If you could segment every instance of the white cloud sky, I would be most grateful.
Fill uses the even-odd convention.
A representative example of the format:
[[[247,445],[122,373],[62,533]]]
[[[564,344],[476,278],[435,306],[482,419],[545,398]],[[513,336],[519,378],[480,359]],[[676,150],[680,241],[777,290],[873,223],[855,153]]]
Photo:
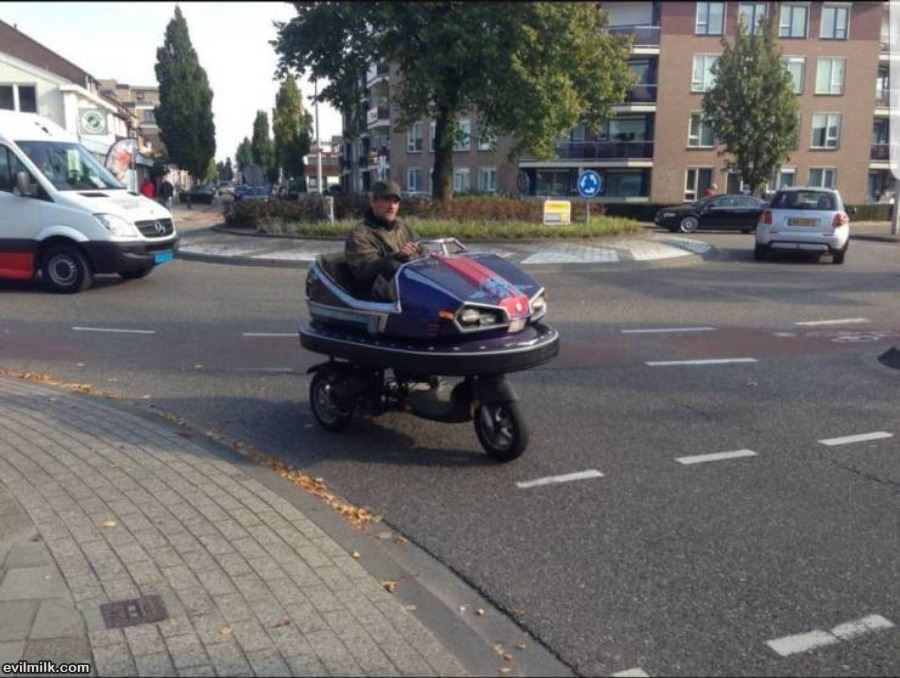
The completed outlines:
[[[277,35],[272,21],[287,21],[296,15],[294,8],[286,2],[231,3],[221,2],[180,2],[180,7],[187,22],[192,43],[207,74],[213,94],[213,110],[216,128],[216,159],[233,158],[241,138],[252,136],[252,126],[257,110],[265,110],[271,119],[278,84],[273,78],[278,58],[269,42]],[[154,69],[157,48],[162,45],[166,26],[174,14],[175,2],[0,2],[0,18],[97,78],[112,78],[131,85],[157,85]],[[320,104],[320,135],[324,141],[341,133],[340,115],[326,104]],[[304,96],[312,95],[313,84],[305,80],[298,83]],[[312,113],[312,104],[306,99],[305,104]]]

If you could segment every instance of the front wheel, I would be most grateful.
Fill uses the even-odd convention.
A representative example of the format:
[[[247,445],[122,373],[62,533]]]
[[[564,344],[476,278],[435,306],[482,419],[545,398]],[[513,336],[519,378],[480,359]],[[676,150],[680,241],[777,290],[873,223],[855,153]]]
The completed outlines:
[[[316,372],[310,382],[309,399],[313,415],[317,422],[327,431],[336,433],[345,431],[351,423],[353,412],[341,409],[337,401],[337,395],[335,391],[335,386],[340,376],[332,372]]]
[[[688,216],[683,218],[680,222],[679,226],[679,230],[683,233],[694,233],[699,227],[699,222],[697,218],[693,216]]]
[[[528,442],[528,430],[516,403],[512,402],[498,402],[496,403],[484,403],[477,408],[474,419],[474,426],[477,437],[488,455],[500,462],[509,462],[519,457],[526,449]]]
[[[763,245],[756,242],[754,250],[754,259],[758,261],[763,261],[768,257],[769,253],[769,246]]]
[[[55,292],[66,294],[78,293],[89,288],[92,283],[92,274],[87,260],[77,247],[69,245],[57,245],[48,250],[42,259],[41,271],[45,283]]]

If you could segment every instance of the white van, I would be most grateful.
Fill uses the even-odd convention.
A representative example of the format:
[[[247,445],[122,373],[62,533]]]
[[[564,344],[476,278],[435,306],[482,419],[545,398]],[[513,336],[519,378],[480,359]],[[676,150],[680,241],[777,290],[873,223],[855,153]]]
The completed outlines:
[[[0,111],[0,278],[30,279],[40,270],[43,279],[54,291],[74,294],[89,287],[95,274],[119,274],[126,278],[144,278],[155,266],[173,259],[178,240],[171,213],[153,200],[130,192],[85,149],[78,143],[78,138],[53,122],[36,114]]]

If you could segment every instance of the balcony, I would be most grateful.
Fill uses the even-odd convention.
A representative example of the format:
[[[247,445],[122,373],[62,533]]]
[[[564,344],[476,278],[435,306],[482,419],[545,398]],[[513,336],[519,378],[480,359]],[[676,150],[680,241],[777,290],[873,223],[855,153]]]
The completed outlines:
[[[380,62],[376,65],[370,66],[367,72],[366,79],[367,86],[373,83],[378,79],[386,77],[389,75],[389,68],[388,63]]]
[[[385,162],[390,162],[390,152],[389,148],[383,146],[375,150],[371,150],[368,154],[368,160],[370,163],[375,164],[378,162],[378,158],[382,156],[385,158]]]
[[[634,35],[632,47],[658,47],[660,43],[660,38],[661,26],[649,25],[625,25],[621,26],[610,26],[606,29],[610,34],[617,35]]]
[[[870,160],[875,161],[888,162],[890,159],[890,143],[872,143],[870,150]]]
[[[611,159],[653,159],[653,141],[645,141],[613,142],[601,141],[589,141],[585,142],[570,142],[557,145],[556,150],[556,160],[588,160]]]
[[[653,83],[634,85],[626,95],[625,99],[625,103],[655,103],[657,99],[657,84]]]
[[[381,125],[390,125],[390,112],[388,106],[378,106],[369,109],[367,112],[367,126],[370,127]]]
[[[875,101],[876,107],[889,107],[890,103],[890,91],[886,89],[876,89]]]

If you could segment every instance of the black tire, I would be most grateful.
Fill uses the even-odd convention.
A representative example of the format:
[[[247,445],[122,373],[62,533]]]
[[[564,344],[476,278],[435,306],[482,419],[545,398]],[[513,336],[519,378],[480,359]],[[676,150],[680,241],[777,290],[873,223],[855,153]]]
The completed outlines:
[[[509,462],[519,457],[526,449],[528,442],[528,430],[525,422],[515,402],[501,402],[499,403],[486,403],[479,406],[475,412],[474,423],[475,432],[482,446],[489,456],[502,463]]]
[[[63,294],[74,294],[88,289],[93,282],[93,278],[89,263],[80,250],[72,245],[56,245],[50,247],[41,257],[41,271],[44,282],[52,291]]]
[[[762,261],[768,258],[769,254],[769,247],[765,245],[762,245],[756,242],[754,250],[754,259],[758,261]]]
[[[832,263],[839,265],[844,263],[846,255],[848,248],[847,244],[842,250],[834,251],[832,257],[833,255]]]
[[[754,229],[741,229],[741,232],[744,234],[748,234],[754,231]]]
[[[133,271],[120,272],[121,277],[128,280],[139,279],[143,278],[150,274],[154,268],[153,265],[149,267]]]
[[[345,431],[349,426],[352,420],[353,412],[341,410],[335,401],[335,395],[333,391],[334,384],[339,380],[339,375],[334,372],[316,372],[311,380],[309,390],[309,402],[314,417],[321,427],[327,431],[337,433]]]
[[[699,228],[699,220],[693,216],[686,216],[679,221],[679,229],[681,233],[695,233]]]

